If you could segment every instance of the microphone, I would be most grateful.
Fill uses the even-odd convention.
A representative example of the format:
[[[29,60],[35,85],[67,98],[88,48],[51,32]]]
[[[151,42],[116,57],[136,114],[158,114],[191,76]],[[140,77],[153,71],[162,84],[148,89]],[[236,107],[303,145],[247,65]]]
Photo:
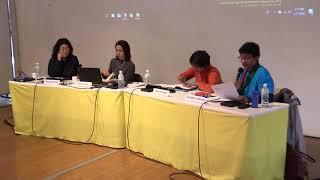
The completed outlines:
[[[241,74],[244,70],[241,66],[240,68],[239,66],[236,78],[236,80],[238,80]]]

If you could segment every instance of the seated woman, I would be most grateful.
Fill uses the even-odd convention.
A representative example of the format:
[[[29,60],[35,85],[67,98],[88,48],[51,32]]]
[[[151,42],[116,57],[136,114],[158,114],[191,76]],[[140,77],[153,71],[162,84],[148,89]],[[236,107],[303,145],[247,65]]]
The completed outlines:
[[[116,75],[113,77],[117,78],[120,70],[124,75],[124,79],[126,83],[127,84],[133,82],[135,78],[135,65],[131,60],[131,56],[130,47],[127,41],[123,40],[119,40],[115,45],[115,58],[112,59],[109,66],[109,69],[102,72],[102,77],[107,78],[112,72]]]
[[[205,51],[196,51],[191,56],[189,61],[192,66],[184,72],[179,75],[178,77],[178,81],[187,87],[191,87],[192,85],[193,84],[186,82],[190,79],[194,77],[197,85],[200,90],[210,93],[214,92],[213,91],[211,87],[213,85],[222,83],[222,81],[220,73],[218,69],[210,64],[210,58],[209,54]]]
[[[244,68],[239,68],[237,75],[235,84],[237,88],[240,95],[239,99],[242,103],[246,103],[250,102],[252,97],[253,91],[257,91],[261,92],[262,87],[263,89],[263,84],[267,84],[268,89],[271,96],[273,95],[274,91],[274,83],[272,78],[268,70],[263,66],[259,64],[260,53],[260,49],[258,44],[254,42],[246,42],[241,46],[239,50],[239,54],[240,54],[238,58],[243,67]]]
[[[79,66],[79,62],[76,56],[73,55],[73,48],[69,40],[65,38],[62,38],[58,40],[54,46],[52,51],[52,55],[48,65],[48,73],[50,77],[65,77],[70,78],[77,75]]]

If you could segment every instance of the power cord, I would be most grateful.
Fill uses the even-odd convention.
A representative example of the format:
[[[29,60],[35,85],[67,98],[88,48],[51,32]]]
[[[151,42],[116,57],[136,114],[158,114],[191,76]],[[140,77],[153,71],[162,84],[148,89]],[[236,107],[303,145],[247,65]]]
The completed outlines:
[[[101,87],[99,87],[96,94],[94,105],[94,120],[91,134],[87,141],[84,143],[88,143],[91,139],[93,135],[95,129],[96,121],[96,115],[97,107],[98,103],[99,93],[101,89]]]
[[[188,175],[203,179],[203,178],[199,176],[199,175],[189,171],[183,171],[179,172],[175,172],[170,174],[169,177],[170,180],[175,180],[174,176],[181,175]]]
[[[183,171],[179,172],[175,172],[170,174],[169,177],[171,180],[175,180],[174,177],[176,175],[188,175],[196,177],[203,179],[204,178],[202,178],[197,174],[194,173],[190,171]],[[142,154],[135,152],[129,149],[128,149],[130,153],[141,158],[157,163],[159,163],[169,167],[173,167],[169,165],[159,161],[152,159],[147,157]]]
[[[198,157],[198,167],[200,175],[194,173],[189,171],[175,172],[170,174],[169,177],[171,180],[175,180],[174,177],[176,175],[189,175],[200,178],[203,180],[204,180],[204,178],[202,174],[201,168],[201,164],[200,147],[200,121],[201,111],[204,105],[209,102],[212,102],[212,100],[208,101],[206,101],[202,103],[198,111],[197,124],[197,141]]]
[[[3,122],[10,127],[13,131],[14,133],[14,124],[10,119],[14,118],[11,116],[6,118],[5,119],[4,117]]]
[[[197,134],[198,138],[198,155],[199,163],[198,165],[200,173],[200,177],[199,175],[189,171],[177,172],[172,173],[168,176],[171,180],[175,180],[174,177],[176,175],[181,175],[183,174],[192,176],[200,178],[204,180],[203,176],[202,176],[200,160],[200,124],[200,113],[202,109],[203,105],[204,105],[209,102],[211,102],[212,101],[207,101],[202,103],[199,109],[198,116],[198,130]],[[142,158],[148,160],[159,163],[163,164],[165,163],[160,162],[150,158],[144,156],[134,152],[131,150],[130,145],[129,131],[130,127],[131,105],[131,101],[133,93],[136,89],[141,89],[139,88],[135,88],[130,92],[128,108],[127,127],[127,131],[126,129],[127,135],[126,133],[127,138],[128,148],[129,152],[134,155]]]
[[[89,100],[93,105],[94,103],[94,120],[92,129],[90,137],[89,137],[87,141],[86,139],[86,142],[82,143],[83,142],[74,142],[67,140],[66,140],[55,138],[53,139],[57,139],[56,140],[66,144],[77,145],[82,145],[89,142],[93,135],[95,129],[96,121],[96,112],[98,107],[99,109],[98,103],[99,93],[101,89],[101,86],[97,91],[97,92],[95,96],[95,102],[92,101],[89,96],[87,96]]]
[[[198,114],[197,123],[198,121],[197,127],[198,131],[197,129],[197,137],[198,141],[197,139],[198,155],[198,166],[201,179],[204,179],[202,175],[201,167],[201,163],[200,148],[200,121],[201,111],[204,105],[209,102],[212,102],[212,100],[208,101],[206,101],[202,103],[199,109]]]
[[[189,175],[200,178],[200,179],[204,180],[204,177],[202,175],[201,166],[200,149],[200,121],[201,111],[204,105],[209,102],[212,102],[212,100],[208,101],[206,101],[202,103],[198,111],[197,124],[197,141],[198,157],[198,167],[200,175],[194,173],[189,171],[175,172],[170,174],[169,177],[171,180],[175,180],[174,177],[176,175]]]
[[[88,143],[91,139],[93,135],[95,127],[96,121],[96,112],[98,101],[99,93],[101,89],[101,86],[97,91],[94,104],[94,120],[92,130],[90,136],[86,142],[84,143]],[[34,88],[33,100],[32,111],[32,131],[35,136],[39,137],[35,131],[34,128],[34,113],[35,105],[36,91],[38,83],[36,81]],[[75,144],[79,145],[82,143],[69,143],[68,141],[60,140],[57,139],[58,141],[69,144]],[[92,102],[90,99],[89,100]]]
[[[85,143],[79,142],[73,142],[68,140],[64,140],[56,138],[53,138],[56,140],[65,144],[78,145],[82,145]]]
[[[97,91],[95,99],[95,102],[92,101],[88,95],[89,102],[90,101],[93,105],[94,103],[94,120],[92,129],[90,137],[89,137],[87,141],[86,139],[86,142],[82,143],[83,142],[74,142],[67,140],[66,140],[55,138],[53,139],[57,139],[56,140],[66,144],[77,145],[82,145],[89,142],[93,135],[95,127],[96,121],[96,113],[97,109],[96,111],[98,105],[98,101],[99,93],[101,89],[101,86]]]
[[[35,105],[35,101],[36,89],[38,84],[36,81],[34,88],[33,100],[32,111],[32,131],[35,136],[39,137],[36,133],[34,129],[34,113]]]
[[[138,89],[142,89],[140,88],[134,88],[130,93],[129,99],[128,112],[127,123],[126,134],[126,138],[128,146],[128,150],[131,151],[130,145],[129,134],[130,124],[131,120],[130,122],[131,108],[131,102],[132,96],[134,91]]]

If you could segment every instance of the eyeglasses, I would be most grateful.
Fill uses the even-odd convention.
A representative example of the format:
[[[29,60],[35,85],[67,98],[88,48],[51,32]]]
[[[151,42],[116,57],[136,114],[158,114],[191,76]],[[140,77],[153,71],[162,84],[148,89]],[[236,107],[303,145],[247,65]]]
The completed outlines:
[[[236,58],[240,61],[242,61],[242,60],[247,62],[251,60],[252,59],[254,58],[252,57],[242,57],[240,56]]]

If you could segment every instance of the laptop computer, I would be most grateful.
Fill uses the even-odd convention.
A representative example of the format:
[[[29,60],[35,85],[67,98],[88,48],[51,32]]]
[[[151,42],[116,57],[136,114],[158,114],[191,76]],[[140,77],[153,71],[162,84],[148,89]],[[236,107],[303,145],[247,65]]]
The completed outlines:
[[[115,82],[103,82],[102,80],[102,76],[99,68],[80,68],[78,73],[80,82],[81,81],[92,82],[92,85],[95,86],[99,86],[99,87],[103,86],[109,88],[116,89],[118,88],[118,84]]]
[[[79,72],[78,73],[80,81],[92,82],[93,85],[101,85],[102,83],[102,79],[101,75],[100,70],[99,68],[80,68]]]

